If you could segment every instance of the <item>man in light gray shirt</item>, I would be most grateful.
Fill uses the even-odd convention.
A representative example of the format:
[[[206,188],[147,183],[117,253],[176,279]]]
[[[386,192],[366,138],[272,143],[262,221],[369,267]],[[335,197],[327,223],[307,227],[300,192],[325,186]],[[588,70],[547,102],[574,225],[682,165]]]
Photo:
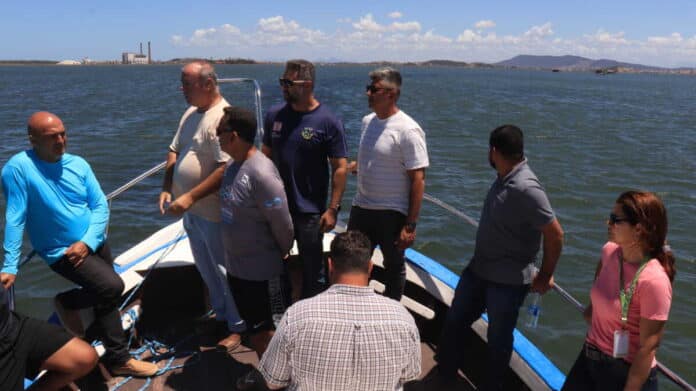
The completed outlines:
[[[279,281],[283,273],[283,260],[293,244],[293,227],[282,180],[273,162],[254,146],[257,124],[253,114],[245,109],[227,106],[216,132],[222,149],[232,157],[226,168],[220,189],[222,220],[222,235],[229,282],[241,316],[246,322],[252,348],[260,355],[264,352],[273,334],[273,313],[284,311],[283,293],[271,288],[281,286]],[[272,302],[276,307],[280,301],[282,309],[272,308]]]
[[[196,266],[209,291],[210,301],[218,321],[225,322],[231,334],[218,342],[218,350],[231,350],[240,344],[241,339],[238,333],[244,329],[225,278],[222,244],[220,236],[220,209],[217,191],[221,181],[225,163],[230,157],[221,151],[215,132],[224,107],[229,105],[219,92],[216,75],[212,65],[203,61],[194,61],[183,67],[181,74],[181,88],[189,107],[182,117],[177,131],[169,148],[162,190],[159,201],[160,211],[183,216],[183,222]]]
[[[471,325],[486,310],[488,315],[487,346],[488,350],[486,379],[482,390],[502,390],[512,352],[514,331],[520,307],[529,290],[542,294],[549,290],[553,283],[552,277],[562,249],[563,232],[541,184],[528,165],[525,156],[522,130],[513,125],[502,125],[490,133],[489,163],[496,170],[497,176],[485,200],[477,232],[474,256],[462,273],[446,320],[438,349],[438,359],[441,378],[445,383],[455,379],[461,357],[469,351],[467,345],[473,336]],[[543,236],[543,257],[540,271],[535,275],[533,269]]]

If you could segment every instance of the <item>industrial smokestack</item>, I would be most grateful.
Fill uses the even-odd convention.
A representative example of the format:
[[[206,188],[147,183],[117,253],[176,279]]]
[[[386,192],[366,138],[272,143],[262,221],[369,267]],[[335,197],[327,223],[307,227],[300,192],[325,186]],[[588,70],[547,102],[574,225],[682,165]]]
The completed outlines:
[[[141,43],[140,41],[140,53],[142,56],[143,52],[142,41]]]
[[[148,64],[152,64],[151,47],[151,43],[152,42],[148,41]]]

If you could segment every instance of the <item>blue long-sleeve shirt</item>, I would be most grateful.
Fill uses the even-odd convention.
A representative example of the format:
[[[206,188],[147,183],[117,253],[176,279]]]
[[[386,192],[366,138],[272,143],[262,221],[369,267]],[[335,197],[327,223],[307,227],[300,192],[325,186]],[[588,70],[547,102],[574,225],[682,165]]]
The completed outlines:
[[[33,150],[27,150],[12,157],[2,169],[2,178],[3,192],[7,202],[4,244],[4,264],[0,271],[4,273],[17,274],[23,234],[26,227],[32,245],[39,255],[50,265],[61,258],[67,248],[77,241],[83,241],[93,252],[104,242],[109,213],[106,198],[88,163],[79,156],[64,154],[58,162],[52,163],[41,160]]]

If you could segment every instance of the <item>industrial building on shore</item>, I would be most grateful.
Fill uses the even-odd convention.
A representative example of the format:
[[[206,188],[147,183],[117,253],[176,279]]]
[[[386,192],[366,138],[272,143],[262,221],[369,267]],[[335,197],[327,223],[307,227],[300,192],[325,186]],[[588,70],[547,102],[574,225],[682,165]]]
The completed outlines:
[[[147,55],[143,54],[143,45],[141,41],[140,46],[140,53],[124,52],[122,54],[122,64],[152,64],[151,49],[151,44],[148,40],[147,47]]]

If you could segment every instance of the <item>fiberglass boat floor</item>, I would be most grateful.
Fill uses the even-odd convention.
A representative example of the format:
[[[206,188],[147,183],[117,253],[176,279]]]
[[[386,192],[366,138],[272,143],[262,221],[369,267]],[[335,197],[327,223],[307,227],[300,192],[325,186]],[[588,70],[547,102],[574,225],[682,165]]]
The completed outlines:
[[[241,346],[231,353],[220,353],[209,347],[196,346],[200,341],[193,341],[189,346],[181,347],[197,354],[190,353],[177,358],[172,362],[172,366],[184,365],[182,368],[172,370],[150,380],[147,390],[164,391],[176,390],[209,391],[223,390],[227,391],[234,390],[237,378],[245,374],[254,366],[258,364],[258,358],[256,354],[245,346]],[[436,364],[433,359],[434,352],[429,344],[421,343],[422,365],[421,379],[410,383],[405,386],[405,391],[431,391],[435,389],[447,391],[437,384],[433,371]],[[112,390],[119,385],[118,391],[136,391],[141,389],[148,380],[144,379],[132,379],[124,383],[124,377],[110,377],[101,369],[102,384],[89,384],[88,389]],[[456,385],[448,390],[475,390],[465,379],[461,379]],[[165,359],[158,362],[161,367],[169,361]]]

